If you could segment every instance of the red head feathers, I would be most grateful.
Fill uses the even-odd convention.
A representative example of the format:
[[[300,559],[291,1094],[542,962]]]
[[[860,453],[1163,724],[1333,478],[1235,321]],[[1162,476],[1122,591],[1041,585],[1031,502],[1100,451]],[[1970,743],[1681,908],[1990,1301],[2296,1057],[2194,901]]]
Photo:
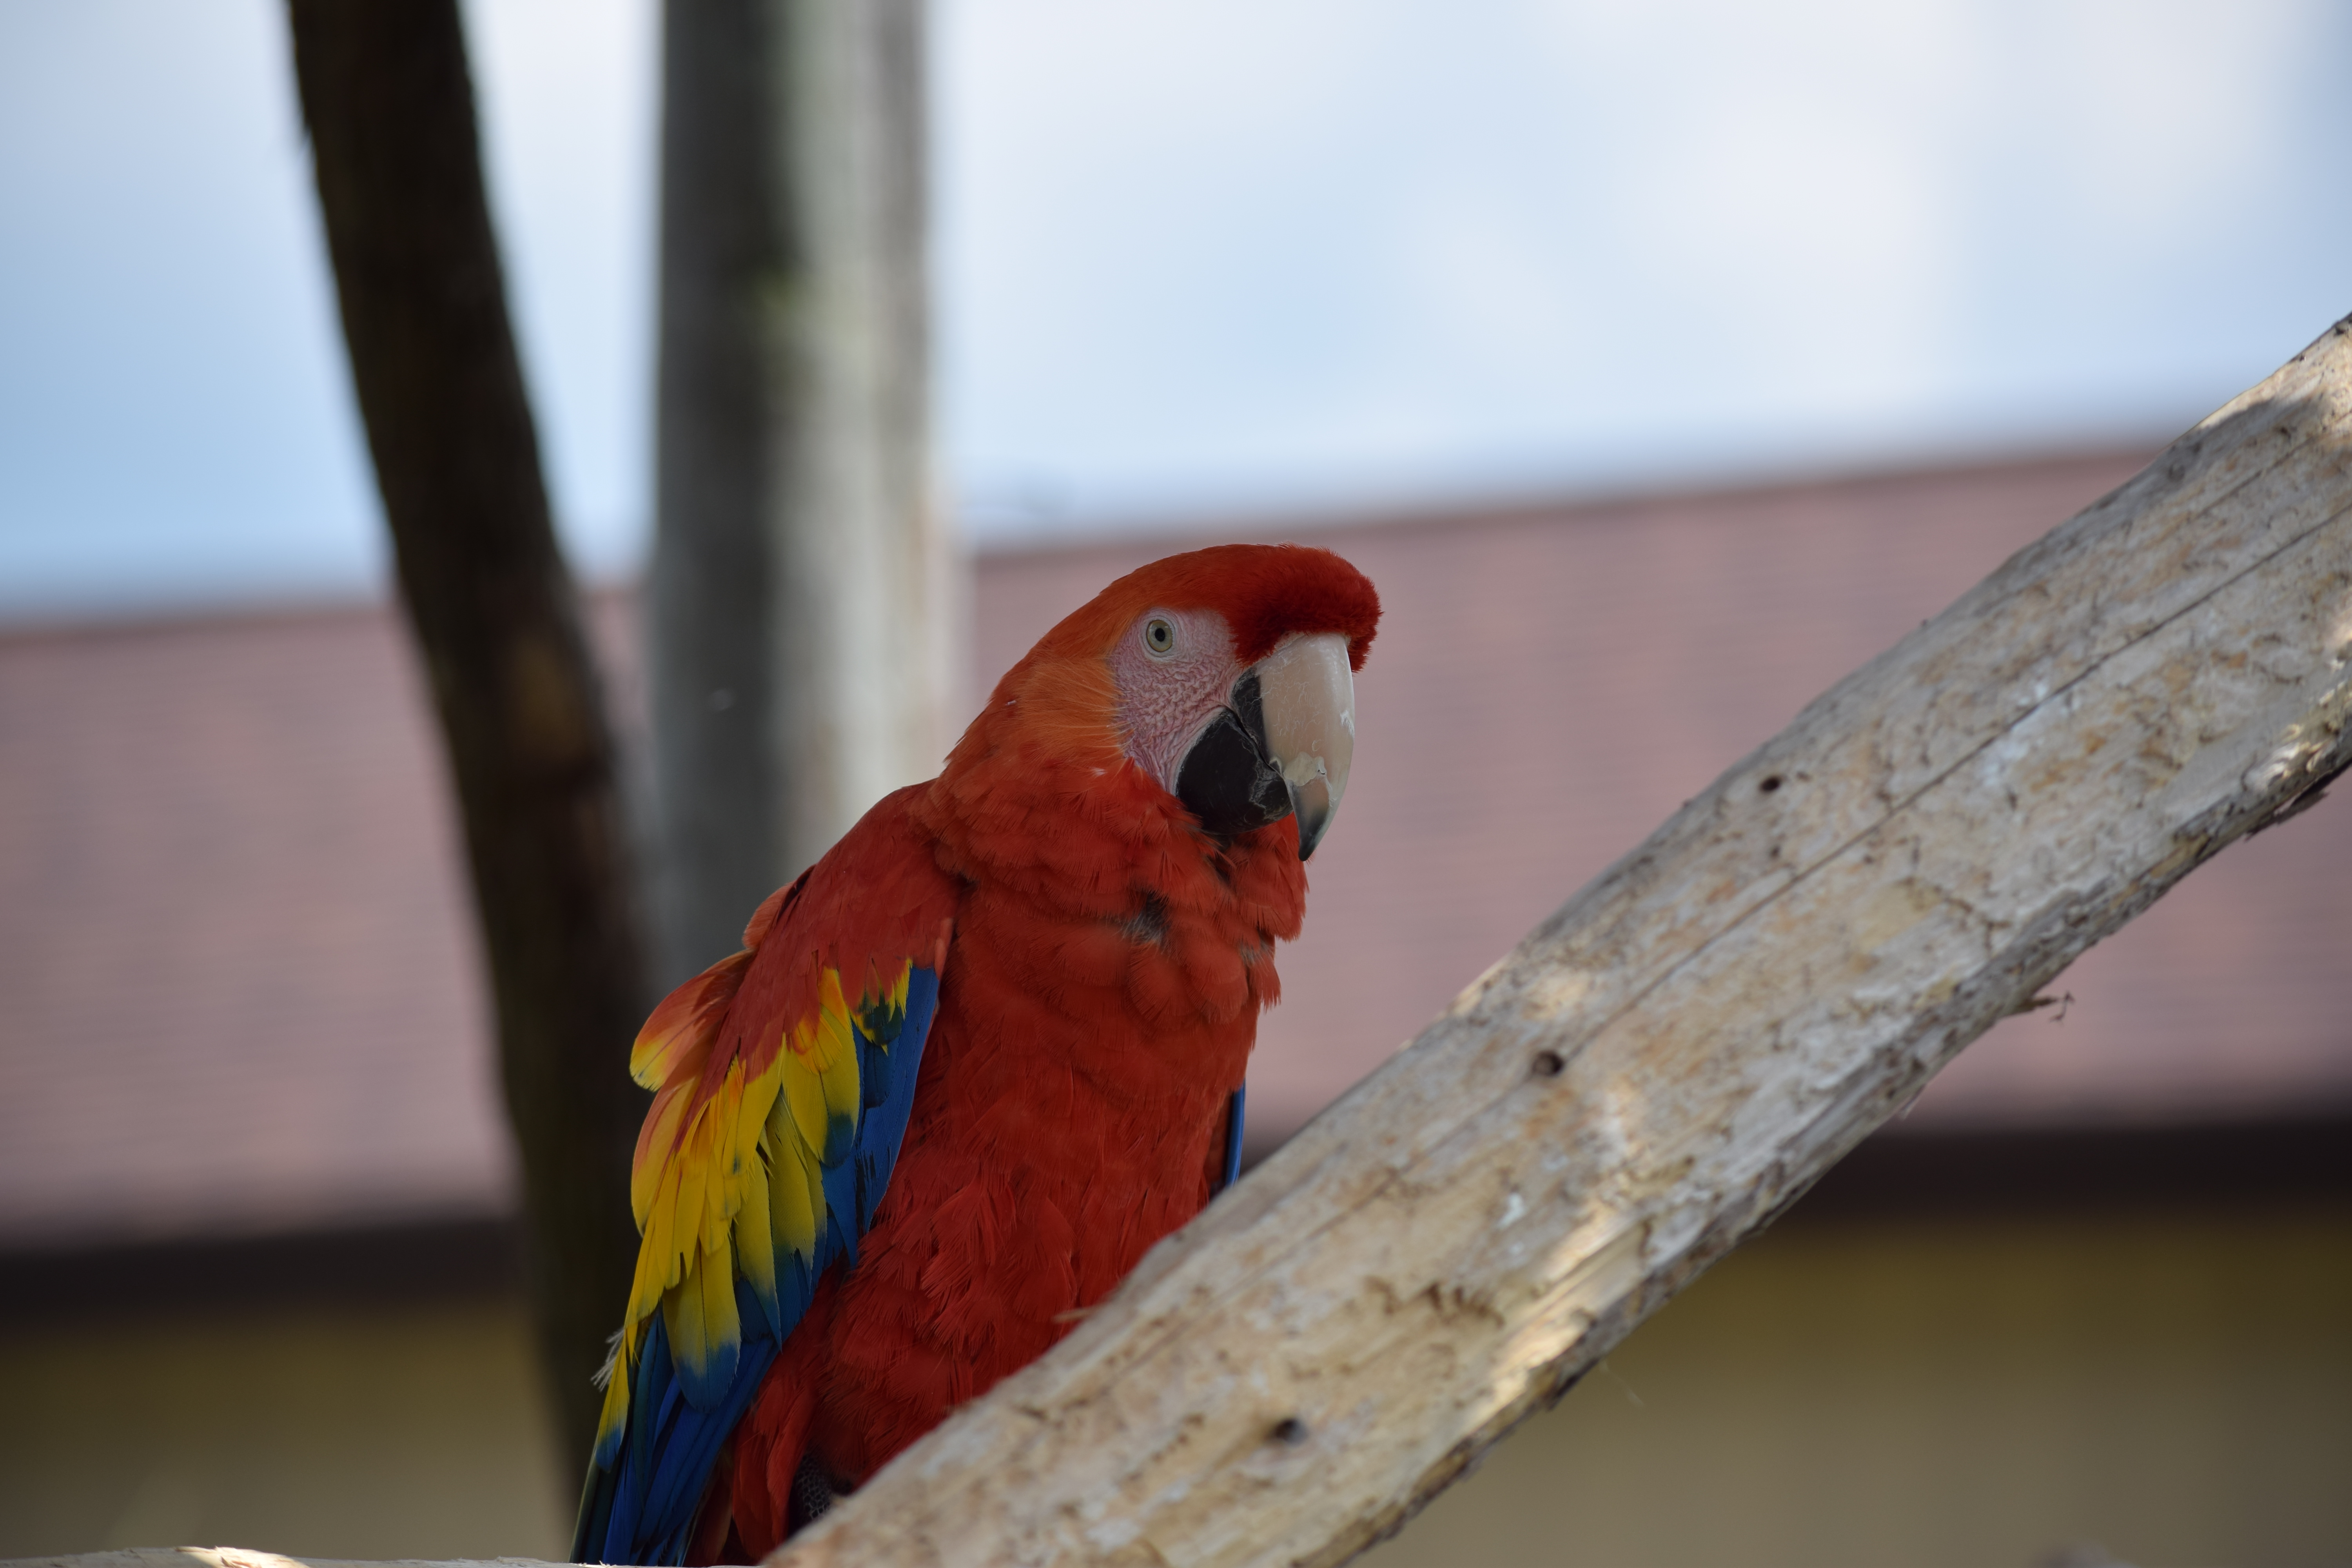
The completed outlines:
[[[985,755],[1014,746],[1108,770],[1131,751],[1122,744],[1127,720],[1116,663],[1121,645],[1132,637],[1150,611],[1194,612],[1213,617],[1222,629],[1228,677],[1237,676],[1293,636],[1343,637],[1348,667],[1360,669],[1381,613],[1376,590],[1364,575],[1329,550],[1304,546],[1231,544],[1165,557],[1118,579],[1046,633],[1024,658],[1001,679],[985,710],[950,757],[948,779]],[[1173,792],[1173,776],[1159,781]]]
[[[1381,605],[1371,583],[1348,563],[1324,548],[1232,544],[1163,558],[1117,580],[1054,627],[1003,678],[952,752],[927,810],[954,856],[998,835],[1058,816],[1063,837],[1106,835],[1154,859],[1192,829],[1224,846],[1258,838],[1296,815],[1295,859],[1311,852],[1343,789],[1354,737],[1350,672],[1360,666],[1377,628]]]
[[[1360,670],[1381,610],[1374,585],[1350,564],[1328,550],[1296,545],[1228,544],[1166,557],[1118,579],[1043,637],[1030,658],[1102,654],[1135,617],[1150,607],[1212,610],[1221,615],[1234,637],[1234,653],[1243,664],[1255,663],[1288,634],[1344,633],[1351,668]]]

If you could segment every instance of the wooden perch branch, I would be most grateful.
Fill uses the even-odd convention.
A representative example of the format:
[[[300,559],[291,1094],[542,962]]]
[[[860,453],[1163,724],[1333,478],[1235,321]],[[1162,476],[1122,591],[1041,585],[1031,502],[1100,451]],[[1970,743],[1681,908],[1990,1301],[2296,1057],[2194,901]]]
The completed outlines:
[[[1834,688],[1552,917],[1402,1052],[1166,1244],[1065,1343],[913,1447],[770,1564],[1339,1563],[1394,1528],[1524,1416],[1556,1398],[1649,1312],[1784,1206],[1978,1035],[2218,849],[2298,805],[2352,758],[2352,321],[2183,437],[2147,471],[2016,557],[1922,629]]]

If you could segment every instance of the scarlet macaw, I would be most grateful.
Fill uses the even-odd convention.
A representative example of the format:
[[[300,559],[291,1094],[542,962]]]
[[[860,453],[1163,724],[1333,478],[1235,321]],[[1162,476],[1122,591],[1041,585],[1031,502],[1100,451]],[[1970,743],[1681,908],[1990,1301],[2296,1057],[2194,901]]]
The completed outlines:
[[[1340,802],[1353,750],[1352,687],[1380,616],[1375,590],[1352,566],[1323,549],[1234,545],[1169,557],[1118,580],[1047,634],[1001,681],[934,781],[887,795],[811,868],[752,915],[741,951],[677,989],[652,1015],[632,1050],[631,1072],[656,1093],[636,1146],[631,1198],[643,1238],[572,1549],[576,1560],[642,1563],[755,1560],[967,1400],[1038,1355],[1237,1171],[1244,1071],[1260,1010],[1278,995],[1272,944],[1300,931],[1307,860]]]

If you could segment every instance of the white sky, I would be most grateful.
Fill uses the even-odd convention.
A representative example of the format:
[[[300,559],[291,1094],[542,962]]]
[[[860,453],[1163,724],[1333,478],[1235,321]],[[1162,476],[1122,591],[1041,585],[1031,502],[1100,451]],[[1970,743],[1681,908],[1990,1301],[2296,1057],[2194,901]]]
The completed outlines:
[[[941,479],[982,542],[1258,507],[1316,509],[1508,491],[1570,491],[2168,435],[2273,368],[2352,306],[2352,231],[2335,157],[2352,139],[2352,10],[2320,0],[941,0],[937,37]],[[0,0],[0,614],[22,615],[363,590],[380,577],[383,552],[333,323],[277,5],[262,0]],[[647,506],[656,8],[650,0],[470,0],[493,187],[554,491],[574,555],[597,574],[625,569],[642,554]]]

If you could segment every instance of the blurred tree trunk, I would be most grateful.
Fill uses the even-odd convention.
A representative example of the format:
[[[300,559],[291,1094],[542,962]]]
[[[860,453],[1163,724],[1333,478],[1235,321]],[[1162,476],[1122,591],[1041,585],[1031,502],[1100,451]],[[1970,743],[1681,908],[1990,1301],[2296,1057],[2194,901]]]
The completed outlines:
[[[521,1153],[533,1300],[567,1451],[584,1457],[598,1404],[589,1381],[621,1311],[635,1260],[626,1165],[643,1100],[624,1072],[627,1047],[647,1007],[613,744],[573,588],[558,552],[481,179],[472,87],[456,0],[289,0],[296,69],[354,380],[395,551],[399,581],[448,744],[492,984],[506,1100]]]
[[[656,533],[647,610],[658,862],[655,891],[664,982],[672,984],[736,948],[743,922],[761,900],[821,853],[882,793],[933,773],[944,746],[950,653],[961,647],[959,574],[931,500],[928,468],[924,0],[668,0],[665,12]]]

